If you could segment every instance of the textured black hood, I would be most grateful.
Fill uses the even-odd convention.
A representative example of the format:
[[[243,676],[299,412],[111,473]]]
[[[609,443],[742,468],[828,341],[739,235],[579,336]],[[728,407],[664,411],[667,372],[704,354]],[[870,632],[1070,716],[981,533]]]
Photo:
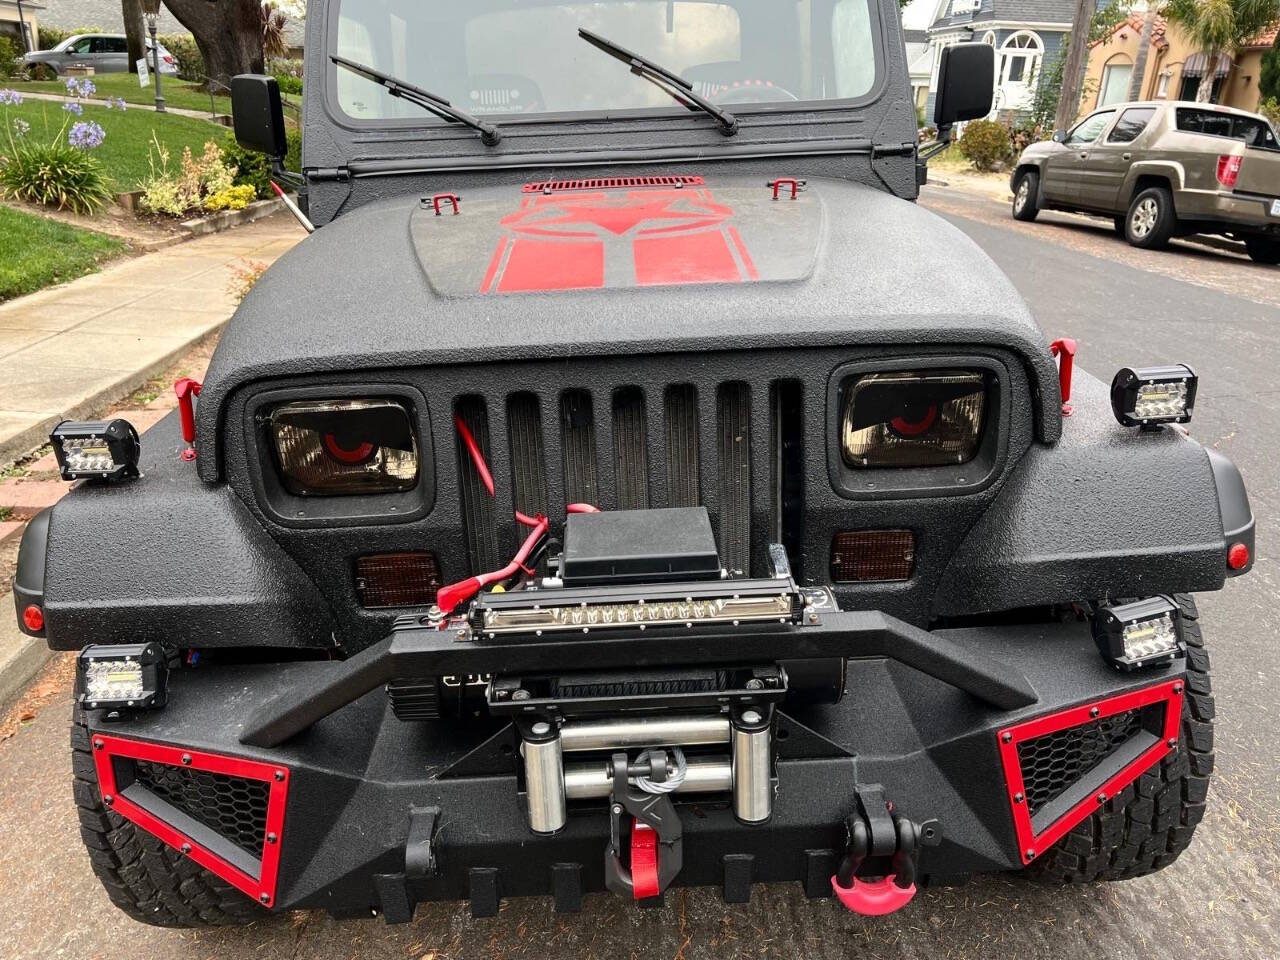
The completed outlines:
[[[609,191],[587,202],[583,191],[547,195],[507,185],[476,189],[462,196],[457,216],[446,201],[439,217],[412,198],[367,204],[324,227],[280,259],[253,290],[228,325],[210,366],[198,413],[202,478],[217,479],[221,454],[211,456],[226,400],[235,389],[255,380],[309,373],[519,359],[817,345],[958,344],[1003,346],[1023,356],[1038,394],[1037,429],[1041,440],[1055,441],[1061,432],[1056,369],[1044,337],[1009,281],[963,233],[915,204],[871,188],[838,180],[811,181],[798,200],[777,200],[760,179],[725,176],[681,188],[655,187],[642,214],[626,209],[628,191]],[[520,261],[521,244],[545,241],[564,249]],[[600,271],[583,269],[583,257],[599,257]]]

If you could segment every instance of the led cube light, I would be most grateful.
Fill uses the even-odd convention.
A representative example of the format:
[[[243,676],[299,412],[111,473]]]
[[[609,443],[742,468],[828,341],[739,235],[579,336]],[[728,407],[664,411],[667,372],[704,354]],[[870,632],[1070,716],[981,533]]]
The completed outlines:
[[[149,644],[93,645],[85,647],[77,657],[78,701],[85,707],[91,709],[146,709],[162,707],[167,699],[167,661],[159,644]]]
[[[127,420],[118,418],[113,420],[87,422],[63,421],[56,426],[49,437],[63,479],[69,481],[83,479],[113,481],[135,478],[139,475],[137,467],[140,445],[137,432]]]
[[[1119,605],[1108,605],[1099,609],[1093,620],[1094,638],[1103,657],[1119,669],[1127,671],[1169,663],[1184,650],[1181,635],[1180,612],[1177,606],[1166,597],[1158,596]]]
[[[1177,365],[1143,368],[1124,368],[1117,373],[1111,385],[1111,403],[1118,422],[1125,426],[1153,427],[1165,423],[1185,423],[1191,420],[1198,380],[1191,368],[1185,365]]]

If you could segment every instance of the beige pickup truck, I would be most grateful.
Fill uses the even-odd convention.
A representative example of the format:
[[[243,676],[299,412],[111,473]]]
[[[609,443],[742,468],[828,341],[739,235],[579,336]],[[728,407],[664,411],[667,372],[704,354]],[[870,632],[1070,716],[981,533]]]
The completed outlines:
[[[1266,118],[1232,108],[1204,103],[1151,101],[1114,104],[1091,113],[1068,131],[1056,132],[1052,140],[1031,145],[1022,152],[1011,175],[1014,218],[1032,221],[1042,209],[1056,209],[1113,215],[1116,231],[1133,245],[1152,249],[1164,246],[1171,237],[1196,233],[1223,233],[1244,242],[1251,258],[1259,263],[1280,264],[1280,142]]]

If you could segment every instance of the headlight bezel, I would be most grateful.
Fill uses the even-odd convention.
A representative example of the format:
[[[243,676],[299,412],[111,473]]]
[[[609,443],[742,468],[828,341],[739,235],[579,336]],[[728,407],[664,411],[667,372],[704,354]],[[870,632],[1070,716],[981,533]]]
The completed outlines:
[[[423,518],[435,504],[435,459],[427,400],[419,390],[405,384],[372,380],[357,385],[348,383],[314,383],[303,386],[265,390],[250,397],[245,405],[244,420],[248,471],[257,501],[270,519],[282,526],[298,528],[367,525],[371,523],[403,523]],[[391,401],[404,407],[417,446],[418,478],[413,488],[391,492],[358,492],[321,496],[299,495],[290,491],[282,476],[271,429],[271,414],[281,406],[299,402],[323,403],[360,400]]]
[[[995,357],[970,354],[924,354],[917,356],[897,355],[856,360],[837,367],[829,378],[827,396],[826,437],[829,478],[835,491],[847,499],[896,499],[973,494],[986,489],[999,475],[1006,460],[1010,429],[1009,402],[1011,376],[1005,364]],[[846,405],[856,382],[871,374],[936,373],[944,371],[961,371],[982,375],[986,389],[980,436],[975,452],[963,462],[915,466],[851,466],[845,458],[843,433]]]

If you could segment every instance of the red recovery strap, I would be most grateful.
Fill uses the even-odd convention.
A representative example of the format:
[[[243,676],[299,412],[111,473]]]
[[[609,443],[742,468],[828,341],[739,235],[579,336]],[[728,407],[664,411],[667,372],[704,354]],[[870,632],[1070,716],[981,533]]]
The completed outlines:
[[[638,901],[660,895],[658,879],[658,856],[656,832],[646,824],[633,820],[631,839],[630,865],[633,887],[633,898]]]

